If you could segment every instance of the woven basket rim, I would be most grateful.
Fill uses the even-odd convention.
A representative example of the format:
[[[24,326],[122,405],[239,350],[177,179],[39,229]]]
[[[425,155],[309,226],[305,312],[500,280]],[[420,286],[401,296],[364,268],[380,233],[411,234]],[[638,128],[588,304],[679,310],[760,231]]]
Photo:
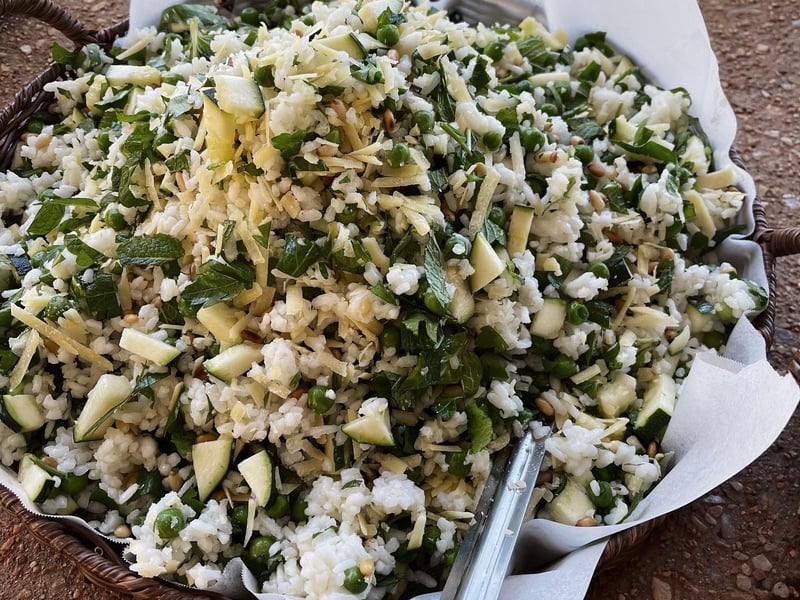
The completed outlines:
[[[69,525],[67,521],[35,515],[24,508],[14,494],[0,485],[0,506],[14,514],[36,538],[71,560],[91,582],[106,590],[124,593],[138,599],[145,600],[156,597],[168,600],[193,600],[205,598],[228,598],[217,594],[190,590],[176,586],[168,581],[140,577],[129,569],[119,553],[90,529]],[[760,246],[767,278],[769,298],[767,308],[753,319],[753,324],[763,337],[769,349],[775,332],[777,275],[775,269],[776,257],[800,252],[800,228],[775,231],[769,228],[764,207],[756,194],[752,207],[755,229],[748,238]],[[0,168],[5,168],[4,160],[9,161],[13,146],[3,142],[18,136],[34,111],[30,107],[41,101],[43,85],[63,75],[64,67],[52,63],[18,93],[14,103],[0,112],[0,126],[4,121],[5,110],[13,109],[7,132],[0,131]],[[665,515],[626,530],[611,537],[601,557],[596,574],[621,564],[628,552],[647,538],[670,515]],[[128,29],[128,20],[124,20],[95,34],[98,42],[108,46]],[[796,379],[800,380],[800,353],[789,367]],[[746,170],[741,157],[735,149],[731,149],[731,158],[736,165]]]

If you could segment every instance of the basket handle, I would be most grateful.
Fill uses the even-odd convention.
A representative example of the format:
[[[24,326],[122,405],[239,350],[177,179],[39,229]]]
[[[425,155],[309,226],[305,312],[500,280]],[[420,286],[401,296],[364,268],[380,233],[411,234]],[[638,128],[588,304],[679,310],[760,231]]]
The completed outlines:
[[[78,48],[90,43],[97,43],[94,33],[90,31],[75,18],[63,9],[55,4],[50,0],[0,0],[0,17],[8,15],[31,16],[50,25],[62,33],[75,43]]]
[[[778,229],[767,229],[761,232],[755,241],[767,244],[773,256],[778,257],[791,255],[800,253],[800,227],[789,227]]]

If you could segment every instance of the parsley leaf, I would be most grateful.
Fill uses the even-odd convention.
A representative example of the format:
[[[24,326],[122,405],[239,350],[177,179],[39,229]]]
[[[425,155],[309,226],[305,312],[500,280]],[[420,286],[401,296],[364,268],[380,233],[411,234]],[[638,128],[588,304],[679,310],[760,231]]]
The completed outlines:
[[[475,403],[466,404],[465,410],[468,420],[468,433],[472,441],[470,450],[474,453],[480,452],[491,442],[493,435],[493,430],[491,418]]]
[[[310,266],[317,262],[321,257],[323,253],[322,248],[317,244],[307,240],[292,233],[286,236],[286,241],[282,255],[275,266],[276,269],[289,276],[294,277],[298,277],[304,274]]]

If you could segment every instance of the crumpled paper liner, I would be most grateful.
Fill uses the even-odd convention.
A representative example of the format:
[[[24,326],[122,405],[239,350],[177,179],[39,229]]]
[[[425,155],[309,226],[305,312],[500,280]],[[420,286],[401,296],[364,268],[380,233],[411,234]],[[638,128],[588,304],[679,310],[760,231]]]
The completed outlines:
[[[585,596],[609,536],[685,506],[732,477],[762,454],[779,436],[800,400],[800,390],[790,375],[781,376],[767,363],[764,341],[747,319],[738,323],[729,342],[725,358],[709,353],[698,356],[683,388],[662,446],[675,454],[669,471],[637,508],[629,521],[619,525],[580,529],[536,518],[521,529],[515,560],[515,572],[526,573],[507,577],[501,598],[525,600],[534,594],[553,600],[575,600]],[[692,114],[700,119],[714,147],[717,169],[731,164],[728,154],[736,132],[736,119],[720,85],[717,62],[712,51],[701,12],[694,0],[618,0],[601,2],[596,0],[528,0],[545,15],[550,30],[564,29],[571,40],[587,32],[606,31],[609,42],[634,59],[651,80],[666,88],[685,87],[693,97]],[[749,174],[735,166],[738,186],[747,193],[747,203],[740,214],[745,233],[730,238],[719,248],[719,258],[734,264],[742,275],[768,288],[759,246],[742,238],[753,231],[752,205],[756,189]],[[256,597],[260,600],[282,600],[282,595],[257,593],[257,581],[238,558],[229,564],[213,590],[237,598]],[[130,0],[131,29],[155,24],[163,7],[177,3],[173,0]],[[29,511],[41,514],[27,498],[9,469],[0,469],[0,483],[14,492]],[[418,597],[427,600],[438,598],[438,592]]]

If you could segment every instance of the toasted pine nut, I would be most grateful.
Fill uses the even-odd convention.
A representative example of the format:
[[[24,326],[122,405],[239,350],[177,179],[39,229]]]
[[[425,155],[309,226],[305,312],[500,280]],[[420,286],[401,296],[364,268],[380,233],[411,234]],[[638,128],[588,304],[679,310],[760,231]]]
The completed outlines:
[[[540,471],[537,476],[536,483],[536,487],[543,484],[552,482],[553,478],[553,470],[546,470],[544,471]]]
[[[137,323],[139,319],[138,315],[135,313],[128,313],[123,317],[123,321],[127,324],[132,325]]]
[[[227,498],[226,493],[224,488],[220,488],[214,492],[211,497],[213,499],[219,502],[226,499]]]
[[[588,194],[590,202],[593,208],[597,211],[602,211],[605,207],[605,201],[603,195],[595,190],[589,190]]]
[[[614,244],[620,244],[623,242],[623,238],[615,230],[608,228],[603,230],[603,232],[609,240]]]
[[[657,442],[654,440],[648,444],[647,451],[647,455],[651,458],[655,457],[658,451],[658,446]]]
[[[173,491],[178,491],[184,483],[177,471],[171,470],[168,475],[167,478],[169,488]]]
[[[331,102],[331,107],[334,111],[337,117],[343,120],[346,120],[346,115],[347,109],[343,101],[337,98]]]
[[[589,516],[585,516],[577,521],[575,525],[579,527],[592,527],[597,526],[597,522],[593,517]]]
[[[131,536],[131,530],[129,526],[125,524],[120,524],[114,529],[113,533],[116,538],[127,538]]]
[[[44,456],[46,457],[42,458],[42,463],[50,467],[55,468],[57,467],[58,463],[56,459],[50,456]]]
[[[372,576],[375,570],[375,566],[374,562],[372,558],[367,557],[361,560],[359,564],[359,570],[363,577],[368,578]]]
[[[138,478],[138,474],[136,471],[129,473],[123,485],[123,489],[126,489],[137,483]]]
[[[262,336],[255,332],[246,329],[241,331],[240,336],[246,341],[258,344],[264,344],[264,339]]]
[[[668,341],[672,341],[678,334],[677,330],[673,329],[665,329],[664,334],[665,339]]]
[[[46,338],[43,342],[46,349],[53,354],[57,354],[59,350],[58,344],[54,342],[50,339]]]
[[[536,407],[544,416],[549,417],[554,417],[555,411],[552,405],[549,401],[542,397],[537,397],[534,403]]]
[[[593,162],[586,167],[589,173],[596,177],[602,177],[606,174],[606,170],[605,166],[601,163],[597,162]]]
[[[322,158],[334,156],[338,154],[338,147],[334,145],[328,144],[321,144],[317,149],[317,155]]]
[[[205,442],[214,441],[217,439],[217,435],[212,432],[205,432],[197,435],[196,438],[195,443],[201,443]]]
[[[487,172],[485,163],[480,162],[475,164],[474,173],[479,176],[484,176]]]
[[[570,145],[574,145],[572,146],[584,144],[585,140],[581,137],[576,135],[572,135],[569,141]]]
[[[397,127],[397,123],[394,115],[392,111],[388,109],[386,109],[383,114],[383,120],[384,126],[388,133],[393,133]]]
[[[661,253],[661,257],[662,259],[666,259],[673,260],[675,255],[674,251],[670,248],[662,248]]]

